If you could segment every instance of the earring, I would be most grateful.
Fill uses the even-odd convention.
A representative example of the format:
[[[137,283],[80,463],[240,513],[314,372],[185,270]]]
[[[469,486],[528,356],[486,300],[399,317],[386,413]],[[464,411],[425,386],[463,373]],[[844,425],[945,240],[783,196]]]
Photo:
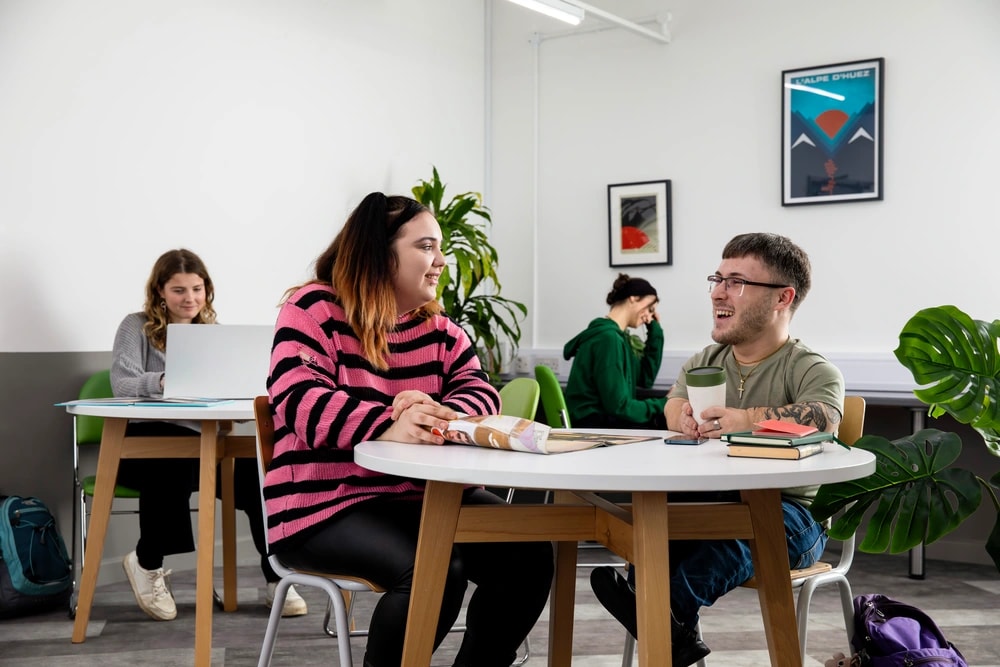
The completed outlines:
[[[160,309],[166,311],[166,304],[165,300],[161,300],[160,307],[162,308]]]

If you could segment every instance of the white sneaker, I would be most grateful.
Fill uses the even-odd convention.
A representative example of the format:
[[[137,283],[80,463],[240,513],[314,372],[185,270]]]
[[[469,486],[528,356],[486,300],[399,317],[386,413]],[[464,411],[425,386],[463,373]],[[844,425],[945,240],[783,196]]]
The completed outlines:
[[[122,564],[136,599],[141,609],[154,619],[167,621],[172,620],[176,617],[176,605],[171,593],[168,588],[166,578],[171,574],[171,570],[164,571],[163,567],[152,570],[147,570],[141,567],[138,562],[136,552],[132,551],[124,557]]]
[[[295,589],[294,585],[289,585],[282,609],[281,617],[291,617],[304,615],[308,612],[306,602]],[[272,582],[267,584],[265,599],[265,603],[268,608],[272,607],[274,600],[277,582]]]

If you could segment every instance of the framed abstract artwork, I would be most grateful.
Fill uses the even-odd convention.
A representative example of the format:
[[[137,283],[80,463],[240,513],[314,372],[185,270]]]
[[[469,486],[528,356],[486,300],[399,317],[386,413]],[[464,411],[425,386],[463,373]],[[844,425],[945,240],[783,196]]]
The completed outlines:
[[[883,108],[884,58],[878,58],[800,69],[782,71],[782,205],[834,203],[883,199]]]
[[[609,241],[609,263],[611,267],[646,265],[670,265],[672,261],[671,180],[654,181],[614,184],[608,185]]]

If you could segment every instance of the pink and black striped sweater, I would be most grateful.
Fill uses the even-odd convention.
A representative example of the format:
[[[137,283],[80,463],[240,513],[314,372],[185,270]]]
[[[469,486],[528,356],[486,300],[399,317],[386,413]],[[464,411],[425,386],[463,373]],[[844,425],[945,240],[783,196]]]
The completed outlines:
[[[496,414],[501,404],[497,390],[490,385],[465,332],[449,318],[440,315],[424,320],[406,314],[398,319],[396,329],[389,334],[389,370],[380,371],[363,358],[360,345],[330,287],[314,283],[300,288],[281,308],[276,324],[268,387],[275,428],[275,455],[265,480],[269,544],[280,551],[283,541],[320,523],[349,506],[373,498],[419,499],[423,492],[423,482],[365,470],[353,462],[354,445],[377,437],[390,427],[391,401],[402,390],[419,390],[455,410],[469,414]]]

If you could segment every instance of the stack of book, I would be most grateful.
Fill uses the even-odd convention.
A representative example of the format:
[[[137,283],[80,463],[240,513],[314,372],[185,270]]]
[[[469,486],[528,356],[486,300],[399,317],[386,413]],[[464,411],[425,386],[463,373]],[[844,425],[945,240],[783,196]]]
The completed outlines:
[[[723,434],[722,439],[728,443],[728,456],[739,457],[789,459],[800,459],[820,453],[824,448],[824,443],[836,441],[832,433],[820,431],[814,427],[775,420],[768,420],[755,424],[755,430]]]

